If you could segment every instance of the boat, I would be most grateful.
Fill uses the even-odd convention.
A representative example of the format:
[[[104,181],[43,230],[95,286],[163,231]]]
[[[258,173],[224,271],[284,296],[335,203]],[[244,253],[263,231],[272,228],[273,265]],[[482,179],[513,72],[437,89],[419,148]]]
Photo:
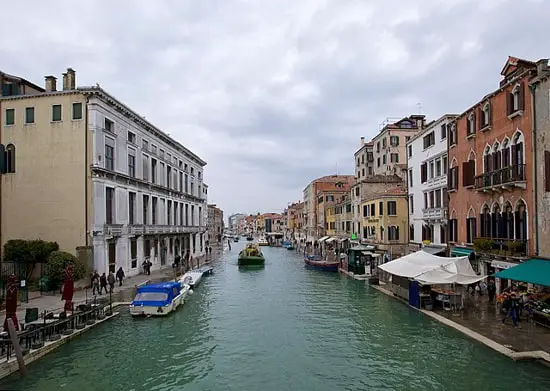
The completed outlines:
[[[253,241],[253,239],[254,239],[252,235],[248,235],[246,238],[247,241]]]
[[[239,266],[257,266],[265,264],[265,258],[262,253],[259,247],[253,244],[249,244],[239,253],[238,262]]]
[[[239,237],[237,236],[234,237],[234,242],[239,242]]]
[[[200,283],[204,274],[211,274],[213,268],[210,266],[204,266],[199,268],[191,270],[187,272],[183,275],[181,279],[185,281],[192,289],[196,289]]]
[[[323,260],[318,256],[310,255],[304,255],[304,261],[307,267],[309,267],[318,270],[330,272],[338,272],[339,265],[339,261],[332,262],[328,262]]]
[[[291,241],[284,241],[283,243],[283,247],[287,249],[288,250],[294,250],[294,247]]]
[[[179,305],[183,304],[189,292],[190,287],[180,281],[171,281],[144,285],[137,288],[136,295],[130,306],[130,314],[133,316],[166,316],[171,312],[176,310]]]
[[[268,246],[269,244],[266,238],[262,236],[258,240],[258,246]]]

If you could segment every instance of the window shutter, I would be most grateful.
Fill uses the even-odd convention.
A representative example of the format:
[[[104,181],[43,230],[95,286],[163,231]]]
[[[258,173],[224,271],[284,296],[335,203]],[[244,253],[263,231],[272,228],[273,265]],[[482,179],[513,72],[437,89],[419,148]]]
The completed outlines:
[[[484,121],[483,106],[479,106],[476,112],[476,114],[479,119],[478,130],[481,130],[484,126],[488,125],[484,123]]]
[[[489,101],[488,110],[488,124],[486,125],[491,126],[492,124],[492,106],[490,102]]]
[[[490,166],[489,162],[490,154],[489,156],[488,154],[484,156],[484,172],[489,172],[490,170]]]
[[[524,102],[525,98],[524,93],[524,84],[523,82],[519,84],[518,97],[518,102],[519,110],[524,110]]]
[[[473,128],[471,129],[471,133],[475,133],[477,128],[476,127],[476,120],[477,120],[476,116],[476,112],[474,110],[473,115]]]
[[[518,164],[517,161],[517,145],[513,144],[515,145],[512,145],[512,159],[511,163],[512,166],[516,166]]]
[[[2,144],[0,144],[0,174],[5,174],[6,172],[6,164],[7,156],[4,145]]]
[[[421,183],[422,183],[426,182],[427,178],[427,164],[425,163],[424,162],[421,166]]]
[[[465,187],[474,185],[475,167],[475,161],[471,160],[473,161],[464,162],[463,165],[463,186]]]
[[[544,161],[545,181],[545,190],[546,192],[550,192],[550,151],[545,151],[544,154]]]
[[[506,112],[508,116],[513,113],[513,94],[509,92],[506,95]]]

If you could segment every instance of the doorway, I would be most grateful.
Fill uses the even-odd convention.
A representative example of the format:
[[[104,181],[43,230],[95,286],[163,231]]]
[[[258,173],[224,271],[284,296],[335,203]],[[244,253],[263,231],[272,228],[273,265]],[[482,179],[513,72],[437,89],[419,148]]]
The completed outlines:
[[[108,271],[113,273],[115,272],[116,264],[116,241],[112,241],[108,243]]]

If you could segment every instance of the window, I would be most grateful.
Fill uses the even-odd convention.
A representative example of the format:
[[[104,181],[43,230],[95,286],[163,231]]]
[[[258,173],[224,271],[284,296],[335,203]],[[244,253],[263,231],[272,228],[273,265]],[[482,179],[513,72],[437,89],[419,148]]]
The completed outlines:
[[[381,149],[380,144],[380,142],[377,142],[377,153],[379,153]]]
[[[15,123],[15,109],[6,109],[5,114],[6,116],[5,125],[9,126],[10,125],[14,125]]]
[[[183,192],[183,173],[181,172],[179,172],[179,191],[182,192]]]
[[[393,163],[398,163],[399,161],[399,155],[396,153],[391,153],[390,156],[390,161]]]
[[[469,114],[469,115],[467,118],[467,136],[469,136],[475,134],[476,128],[476,122],[475,113],[473,112]]]
[[[144,181],[148,181],[149,179],[149,157],[146,155],[142,155],[142,177]]]
[[[34,124],[35,122],[35,108],[33,107],[28,107],[26,108],[25,109],[25,124]]]
[[[423,163],[421,166],[421,183],[425,183],[427,180],[427,163]]]
[[[363,205],[363,217],[369,217],[369,206],[367,205]]]
[[[442,175],[441,166],[441,160],[439,159],[438,158],[435,162],[435,173],[436,177],[438,177]]]
[[[408,148],[408,156],[409,158],[412,157],[412,152],[413,150],[412,145],[409,145]]]
[[[382,138],[382,148],[386,148],[387,146],[387,142],[385,137],[383,140]]]
[[[399,227],[397,226],[388,226],[388,240],[391,241],[398,241],[399,239]]]
[[[157,224],[158,202],[158,198],[156,197],[152,197],[152,224]]]
[[[374,161],[374,157],[373,152],[367,152],[367,162],[372,162]]]
[[[431,161],[429,164],[429,179],[433,179],[434,177],[434,161]]]
[[[470,217],[466,218],[466,243],[473,243],[475,238],[477,235],[477,221],[476,217]]]
[[[434,198],[435,198],[434,191],[430,191],[429,194],[429,208],[433,208],[435,207]]]
[[[184,182],[185,186],[185,193],[188,193],[188,174],[185,174]]]
[[[409,198],[409,206],[410,214],[414,214],[414,199],[413,195],[410,195]]]
[[[428,209],[429,208],[428,199],[428,193],[424,193],[424,209]]]
[[[409,187],[413,187],[413,169],[409,169],[408,173],[409,181]]]
[[[443,124],[442,126],[441,124],[441,140],[443,140],[447,138],[447,124]]]
[[[491,122],[491,106],[489,102],[487,102],[483,107],[481,113],[481,128],[484,129],[490,126]]]
[[[147,195],[143,195],[143,224],[147,225],[149,222],[149,217],[148,219],[149,211],[149,196]]]
[[[115,131],[114,122],[106,118],[104,120],[104,130],[108,131],[109,132],[114,133]]]
[[[58,122],[62,120],[62,106],[60,105],[53,105],[52,108],[52,117],[51,121],[54,122]]]
[[[396,201],[388,201],[387,204],[387,212],[389,216],[396,216],[397,214],[397,205]]]
[[[172,225],[172,202],[173,201],[169,200],[167,202],[167,221],[166,219],[167,225]]]
[[[81,120],[83,117],[83,108],[82,103],[73,103],[72,106],[72,119],[75,120]]]
[[[441,208],[441,189],[437,189],[436,191],[435,189],[435,207],[437,208]]]
[[[131,224],[135,224],[135,219],[136,199],[136,193],[132,192],[128,192],[129,198],[129,214],[128,223]]]
[[[128,154],[128,175],[131,177],[135,177],[136,175],[136,164],[135,151],[130,150]]]
[[[448,185],[449,190],[458,190],[458,167],[453,167],[449,170]]]
[[[458,221],[455,217],[455,219],[450,219],[449,222],[449,241],[452,242],[457,242],[458,240]]]
[[[379,156],[377,159],[377,167],[380,167],[381,163],[380,158]]]
[[[463,163],[463,186],[466,187],[470,187],[474,185],[475,171],[475,160],[470,160],[468,161]]]
[[[433,131],[423,137],[423,145],[424,149],[428,148],[435,144],[435,135]]]
[[[151,145],[151,151],[153,154],[157,154],[157,146],[155,145]]]
[[[4,158],[5,166],[5,173],[15,173],[16,156],[16,152],[15,147],[13,144],[8,144],[5,149],[5,155],[1,158]]]
[[[443,207],[447,207],[448,205],[448,195],[447,188],[443,188],[442,191],[442,201]]]
[[[134,133],[129,131],[127,133],[127,137],[129,143],[136,144],[136,139],[137,141],[136,134]]]
[[[414,225],[411,224],[409,228],[409,240],[412,242],[414,242],[415,238],[414,229]]]
[[[114,202],[115,200],[114,195],[115,189],[113,188],[106,188],[106,224],[113,224],[114,218]]]
[[[151,182],[155,184],[157,184],[157,160],[153,158],[151,158]]]
[[[148,151],[149,149],[149,144],[147,140],[142,140],[142,148],[144,151]]]
[[[172,186],[172,180],[171,182],[172,176],[172,168],[169,166],[167,166],[166,173],[166,186],[169,188],[173,187]]]
[[[109,138],[105,138],[105,168],[112,171],[114,170],[114,145],[115,141],[114,140]]]
[[[457,139],[456,124],[452,123],[454,124],[449,125],[449,146],[451,146],[456,145]]]
[[[399,146],[399,136],[391,136],[390,139],[390,144],[392,147],[396,147]]]
[[[447,175],[448,173],[448,160],[447,156],[444,156],[442,159],[442,163],[443,169],[442,167],[443,172],[443,175]]]
[[[380,201],[379,204],[379,215],[382,216],[383,216],[383,201]]]
[[[519,111],[524,110],[524,92],[523,83],[519,83],[513,88],[512,92],[507,95],[507,112],[508,116],[516,113]]]
[[[385,153],[382,157],[382,162],[384,165],[387,164],[387,156]]]
[[[136,268],[137,266],[137,239],[133,238],[132,238],[130,242],[130,252],[131,264],[131,268]]]

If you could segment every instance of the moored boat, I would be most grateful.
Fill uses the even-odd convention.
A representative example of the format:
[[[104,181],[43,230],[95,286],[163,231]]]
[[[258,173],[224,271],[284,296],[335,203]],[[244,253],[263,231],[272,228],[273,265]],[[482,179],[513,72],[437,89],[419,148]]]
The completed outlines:
[[[262,236],[258,240],[258,246],[268,246],[269,244],[269,243],[266,238]]]
[[[246,238],[247,241],[253,241],[253,239],[254,239],[252,235],[248,235]]]
[[[259,247],[253,244],[249,244],[239,253],[238,262],[239,266],[257,266],[265,264],[265,258],[262,253]]]
[[[294,250],[294,247],[291,241],[284,241],[283,243],[283,247],[287,249],[288,250]]]
[[[179,305],[183,303],[189,291],[189,286],[178,281],[165,282],[150,284],[138,287],[135,297],[130,306],[130,314],[133,316],[165,316],[171,312],[176,310]]]
[[[332,272],[338,272],[339,263],[338,261],[332,262],[328,262],[321,259],[317,256],[308,255],[304,255],[304,261],[307,267],[309,267],[318,270]]]

